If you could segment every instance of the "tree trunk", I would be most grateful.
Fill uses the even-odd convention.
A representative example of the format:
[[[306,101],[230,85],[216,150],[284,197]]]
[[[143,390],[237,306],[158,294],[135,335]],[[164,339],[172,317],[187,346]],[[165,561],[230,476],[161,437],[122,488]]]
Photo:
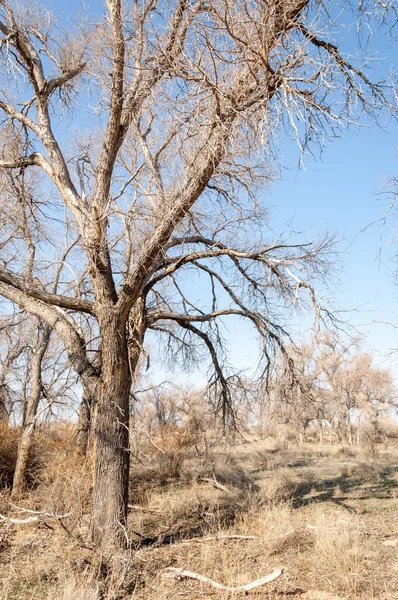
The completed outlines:
[[[319,434],[319,444],[322,445],[323,445],[324,441],[323,428],[322,424],[320,425]]]
[[[131,383],[126,325],[112,307],[101,311],[98,317],[101,331],[101,343],[102,367],[94,429],[95,455],[93,502],[90,531],[90,539],[104,550],[124,546],[126,541],[125,529],[127,517],[128,489],[130,456],[129,451],[129,399]]]
[[[349,421],[347,425],[347,437],[348,445],[351,446],[353,445],[353,428],[350,420]],[[351,418],[349,416],[348,419],[349,419]]]
[[[377,407],[371,404],[370,411],[370,417],[371,431],[370,436],[371,446],[371,450],[373,457],[376,453],[376,446],[378,441],[379,433],[378,412]]]
[[[26,483],[26,473],[31,449],[36,421],[37,412],[42,392],[42,362],[49,343],[51,331],[49,327],[45,326],[43,334],[37,345],[32,359],[31,382],[31,391],[27,402],[21,438],[19,443],[18,452],[11,494],[13,500],[20,498],[24,494]]]
[[[86,390],[84,390],[80,407],[79,412],[77,430],[77,445],[80,452],[83,456],[86,456],[89,448],[90,431],[92,426],[93,408],[92,395]]]
[[[0,421],[4,424],[8,424],[9,420],[9,415],[6,406],[6,395],[4,383],[0,383]]]

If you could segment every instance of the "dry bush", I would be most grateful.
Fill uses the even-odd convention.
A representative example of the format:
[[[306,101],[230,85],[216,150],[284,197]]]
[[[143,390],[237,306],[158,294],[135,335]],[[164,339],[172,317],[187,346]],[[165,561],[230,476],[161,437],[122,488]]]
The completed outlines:
[[[310,425],[306,428],[304,436],[306,443],[308,443],[315,444],[319,442],[320,430],[319,428],[314,425]]]
[[[181,477],[183,466],[185,461],[195,455],[195,447],[198,442],[198,434],[184,427],[177,426],[172,424],[168,424],[158,427],[150,434],[143,430],[135,430],[135,434],[132,440],[132,448],[135,449],[135,455],[140,466],[133,466],[135,479],[149,479],[164,485],[170,479],[177,479]]]
[[[243,467],[236,456],[230,453],[224,452],[213,452],[206,457],[197,473],[198,479],[203,478],[214,478],[220,483],[228,488],[234,493],[241,493],[239,492],[250,493],[258,489],[254,480]]]
[[[270,440],[275,440],[278,444],[282,444],[284,448],[288,446],[289,442],[296,443],[297,441],[297,428],[292,425],[285,423],[283,424],[279,423],[270,425],[263,430],[263,438],[268,444]]]
[[[282,470],[275,473],[268,479],[264,482],[260,490],[255,496],[253,500],[257,506],[271,506],[280,504],[282,502],[290,501],[292,498],[297,488],[297,482],[293,481],[288,472]]]
[[[40,472],[48,466],[54,453],[54,444],[58,444],[59,438],[58,425],[51,426],[41,425],[36,429],[30,455],[27,471],[27,487],[35,487],[40,481]],[[21,427],[9,427],[6,423],[0,422],[0,486],[11,487],[14,474],[21,431]]]
[[[81,456],[76,447],[76,430],[74,425],[68,422],[59,424],[54,431],[49,443],[47,464],[38,475],[39,484],[33,496],[35,502],[46,508],[58,513],[72,512],[74,524],[80,523],[81,519],[90,511],[93,471],[93,458],[90,453],[87,458]]]
[[[393,442],[398,440],[398,424],[396,420],[390,416],[385,416],[379,419],[378,426],[381,437],[388,442]]]
[[[87,533],[89,507],[91,500],[91,458],[86,460],[76,451],[75,427],[67,422],[39,427],[35,435],[35,450],[41,463],[34,471],[34,487],[29,489],[18,505],[28,509],[59,514],[72,513],[61,523],[51,517],[41,517],[38,521],[23,525],[14,524],[7,522],[3,525],[2,532],[7,531],[9,544],[0,545],[3,552],[0,567],[0,598],[30,600],[78,598],[91,600],[98,599],[97,574],[93,575],[91,565],[93,553],[81,545]],[[23,518],[28,515],[20,513],[9,504],[8,494],[3,494],[1,512],[8,516]]]
[[[76,449],[76,430],[74,425],[68,422],[62,422],[55,425],[41,425],[35,433],[34,445],[28,471],[28,488],[24,498],[18,503],[25,508],[60,514],[72,512],[69,524],[72,530],[87,524],[82,522],[90,510],[92,481],[92,457],[83,458]],[[4,477],[3,484],[11,485],[18,443],[19,430],[15,428],[5,429],[0,439],[0,459],[4,465],[8,467],[8,471],[3,473],[8,476],[8,480]],[[7,515],[10,509],[8,504],[3,512]],[[3,497],[8,503],[8,495]]]
[[[336,448],[336,454],[341,457],[354,458],[356,458],[357,454],[356,450],[352,447],[344,445],[341,445]]]
[[[276,451],[264,449],[265,450],[258,450],[256,453],[255,462],[255,466],[263,470],[269,470],[271,471],[286,467],[288,462],[288,458],[286,452],[280,451]]]
[[[209,483],[205,484],[194,483],[189,485],[154,489],[151,493],[145,506],[137,509],[134,505],[129,515],[128,526],[131,537],[135,542],[140,543],[146,537],[145,546],[151,540],[156,543],[169,544],[173,541],[216,533],[236,520],[237,512],[242,509],[241,497],[233,495],[229,496],[215,490]]]
[[[184,462],[188,457],[197,442],[197,437],[195,433],[186,428],[171,425],[167,425],[160,428],[155,433],[154,440],[156,444],[162,451],[157,454],[157,467],[161,476],[165,479],[172,478],[177,478],[181,476],[182,469]]]
[[[384,469],[383,465],[372,462],[362,462],[364,463],[359,463],[352,468],[352,475],[357,478],[363,483],[377,483],[380,479],[384,473]]]
[[[10,428],[7,424],[0,420],[0,486],[11,486],[15,469],[16,460],[19,440],[20,431],[19,428]]]
[[[282,537],[292,531],[296,518],[296,514],[289,502],[279,502],[275,500],[270,503],[254,503],[246,512],[241,515],[239,522],[239,530],[243,533],[248,534],[252,533],[260,537],[264,537],[267,541]]]

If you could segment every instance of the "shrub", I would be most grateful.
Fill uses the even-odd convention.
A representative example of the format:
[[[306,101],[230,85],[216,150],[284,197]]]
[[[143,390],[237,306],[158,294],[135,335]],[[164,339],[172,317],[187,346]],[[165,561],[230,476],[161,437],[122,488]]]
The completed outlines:
[[[10,428],[7,423],[0,421],[0,486],[11,487],[15,469],[20,432],[20,428]]]

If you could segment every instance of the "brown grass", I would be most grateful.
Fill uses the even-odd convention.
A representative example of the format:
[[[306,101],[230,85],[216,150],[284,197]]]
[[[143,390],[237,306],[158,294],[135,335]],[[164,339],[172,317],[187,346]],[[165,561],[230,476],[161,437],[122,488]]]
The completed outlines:
[[[104,556],[83,546],[89,521],[92,469],[91,458],[85,460],[75,451],[74,430],[65,423],[42,442],[43,459],[35,471],[33,485],[21,503],[26,508],[60,513],[72,511],[62,527],[55,519],[45,518],[28,525],[16,525],[6,522],[0,525],[0,600],[159,600],[175,598],[231,598],[231,594],[209,588],[201,582],[167,577],[167,566],[182,567],[208,576],[226,585],[242,585],[283,566],[286,574],[268,586],[250,593],[250,597],[274,599],[288,597],[311,600],[356,599],[397,599],[398,569],[394,540],[398,538],[398,467],[395,446],[379,447],[376,457],[356,448],[280,445],[272,441],[253,440],[249,443],[219,444],[206,453],[198,453],[191,443],[181,441],[173,430],[171,440],[157,439],[163,451],[181,456],[182,466],[178,473],[171,470],[161,473],[162,460],[152,448],[149,458],[133,465],[131,476],[131,505],[127,531],[132,548],[118,556]],[[9,503],[9,490],[4,479],[0,495],[0,514],[21,516]],[[15,447],[15,435],[9,431],[0,448],[6,462],[6,449]],[[216,539],[229,534],[256,537],[252,539]],[[211,480],[213,476],[228,491],[215,487]]]

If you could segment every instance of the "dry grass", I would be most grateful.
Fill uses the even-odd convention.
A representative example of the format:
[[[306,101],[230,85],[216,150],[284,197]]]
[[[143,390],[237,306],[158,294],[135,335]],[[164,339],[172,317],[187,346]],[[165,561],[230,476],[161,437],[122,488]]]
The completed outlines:
[[[250,593],[253,598],[277,599],[289,596],[309,600],[361,599],[397,600],[398,578],[397,548],[398,544],[398,470],[395,447],[379,448],[378,457],[362,450],[332,446],[304,446],[299,448],[270,441],[253,440],[248,444],[220,444],[206,453],[197,453],[190,442],[185,444],[174,432],[171,441],[157,439],[164,452],[181,456],[181,469],[161,474],[161,460],[152,448],[150,460],[133,467],[128,532],[132,544],[130,550],[118,556],[104,556],[84,547],[83,541],[87,531],[90,502],[92,465],[77,454],[74,448],[74,430],[64,424],[47,443],[41,469],[36,469],[34,484],[21,503],[25,507],[52,512],[72,512],[62,526],[55,519],[45,518],[25,526],[6,523],[0,526],[0,600],[168,600],[172,598],[231,598],[231,593],[215,590],[197,581],[167,578],[167,566],[180,567],[204,574],[226,585],[239,586],[281,567],[285,567],[285,574],[270,585]],[[9,505],[8,486],[3,486],[0,496],[0,513],[16,516],[18,512]],[[227,534],[256,537],[252,539],[226,539]],[[211,483],[214,476],[224,489]],[[0,448],[13,447],[9,439]]]

